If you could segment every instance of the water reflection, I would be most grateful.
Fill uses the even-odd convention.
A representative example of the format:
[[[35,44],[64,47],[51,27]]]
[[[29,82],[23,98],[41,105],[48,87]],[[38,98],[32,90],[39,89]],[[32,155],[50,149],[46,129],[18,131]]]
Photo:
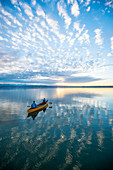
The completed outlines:
[[[37,112],[31,113],[33,114],[28,114],[27,118],[28,117],[30,117],[30,115],[33,119],[34,121],[39,112],[43,111],[44,113],[46,111],[46,107],[45,109],[43,109]]]
[[[36,113],[31,116],[33,119],[34,121],[39,112],[37,113]]]
[[[24,118],[23,113],[27,114],[26,111],[28,107],[24,107],[23,112],[22,111],[23,102],[26,106],[31,102],[26,104],[27,98],[30,102],[30,94],[26,95],[26,100],[21,97],[20,101],[15,98],[16,104],[19,102],[19,107],[13,107],[9,109],[10,104],[14,101],[8,96],[9,100],[10,99],[7,103],[8,107],[2,105],[4,109],[1,113],[2,122],[0,125],[0,157],[1,169],[7,169],[7,167],[18,167],[21,169],[87,169],[109,169],[113,167],[112,161],[113,145],[113,111],[109,104],[106,103],[110,101],[103,100],[105,96],[101,93],[94,95],[94,91],[91,96],[90,89],[87,95],[86,91],[82,91],[80,95],[76,88],[73,93],[67,90],[66,92],[58,96],[51,93],[46,89],[46,98],[53,103],[51,108],[48,107],[45,112],[41,111],[35,115],[36,122],[29,118],[28,119]],[[37,89],[35,92],[31,98],[35,98],[37,94]],[[3,118],[3,112],[6,116],[6,120]],[[16,109],[15,110],[12,115],[12,110]],[[4,122],[6,122],[7,119],[8,124]],[[49,97],[49,92],[51,95]],[[14,119],[14,114],[16,116]],[[12,119],[9,117],[12,116]]]

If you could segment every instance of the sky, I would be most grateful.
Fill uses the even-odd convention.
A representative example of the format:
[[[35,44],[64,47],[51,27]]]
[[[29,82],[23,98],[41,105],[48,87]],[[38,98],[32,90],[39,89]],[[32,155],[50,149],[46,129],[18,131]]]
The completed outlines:
[[[0,0],[0,84],[23,84],[46,85],[67,85],[71,86],[88,85],[113,85],[113,0]]]

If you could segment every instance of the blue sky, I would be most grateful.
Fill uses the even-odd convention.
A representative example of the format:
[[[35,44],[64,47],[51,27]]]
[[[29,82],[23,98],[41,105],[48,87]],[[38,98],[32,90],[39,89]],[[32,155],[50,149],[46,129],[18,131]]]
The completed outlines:
[[[28,0],[24,1],[20,0],[0,0],[0,83],[16,83],[29,84],[62,85],[113,85],[113,0],[39,0]]]

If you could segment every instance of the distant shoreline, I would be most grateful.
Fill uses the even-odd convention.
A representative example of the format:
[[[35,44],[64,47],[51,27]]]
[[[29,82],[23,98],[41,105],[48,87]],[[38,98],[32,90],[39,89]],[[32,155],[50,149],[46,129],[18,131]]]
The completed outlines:
[[[42,85],[19,85],[13,84],[15,85],[9,84],[0,84],[0,88],[113,88],[113,86],[56,86]]]

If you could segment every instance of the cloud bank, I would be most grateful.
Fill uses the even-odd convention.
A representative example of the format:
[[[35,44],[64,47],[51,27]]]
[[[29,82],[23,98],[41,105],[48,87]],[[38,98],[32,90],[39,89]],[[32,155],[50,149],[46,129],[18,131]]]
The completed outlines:
[[[89,0],[85,1],[81,0],[57,0],[53,1],[47,0],[40,1],[32,0],[24,2],[23,1],[11,0],[9,3],[1,1],[0,6],[0,82],[12,82],[46,84],[51,84],[55,85],[59,83],[64,84],[68,83],[74,85],[92,83],[99,83],[104,84],[106,80],[109,83],[113,82],[111,66],[109,65],[113,63],[113,36],[112,31],[113,27],[112,18],[112,1],[98,2]],[[97,6],[100,11],[97,11]],[[96,14],[99,12],[99,15]],[[105,24],[104,19],[106,22]]]

